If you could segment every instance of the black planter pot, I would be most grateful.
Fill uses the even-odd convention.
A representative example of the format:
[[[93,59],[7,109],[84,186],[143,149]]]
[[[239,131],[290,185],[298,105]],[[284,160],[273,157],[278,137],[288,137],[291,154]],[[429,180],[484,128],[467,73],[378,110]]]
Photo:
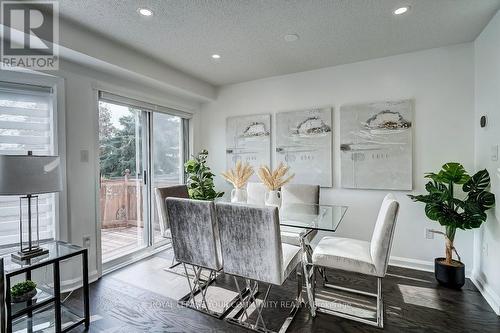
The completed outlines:
[[[445,258],[435,258],[435,277],[440,284],[446,287],[454,289],[460,289],[465,283],[465,265],[461,262],[453,260],[455,261],[453,262],[459,265],[454,266],[444,264]]]

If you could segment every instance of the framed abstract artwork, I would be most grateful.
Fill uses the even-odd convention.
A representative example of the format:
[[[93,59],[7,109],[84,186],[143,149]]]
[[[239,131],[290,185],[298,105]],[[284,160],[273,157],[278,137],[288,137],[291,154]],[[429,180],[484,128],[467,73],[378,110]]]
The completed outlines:
[[[332,142],[333,138],[332,107],[326,107],[324,108],[313,108],[287,112],[281,112],[276,114],[276,149],[275,157],[277,166],[281,161],[290,167],[290,172],[296,174],[291,183],[312,184],[318,184],[323,187],[332,187]]]
[[[255,115],[231,117],[227,118],[226,123],[226,163],[227,169],[233,168],[238,160],[249,163],[253,167],[255,172],[250,181],[258,181],[257,172],[258,168],[262,165],[271,166],[271,114],[265,114],[263,115]]]
[[[413,125],[413,100],[400,100],[340,106],[340,144],[341,166],[341,179],[342,187],[347,188],[397,190],[412,190]]]

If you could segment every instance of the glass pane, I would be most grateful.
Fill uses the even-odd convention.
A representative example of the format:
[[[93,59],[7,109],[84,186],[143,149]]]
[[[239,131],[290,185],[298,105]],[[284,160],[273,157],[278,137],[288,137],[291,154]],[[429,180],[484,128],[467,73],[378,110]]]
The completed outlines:
[[[161,113],[153,113],[153,132],[152,139],[153,143],[152,176],[153,199],[154,197],[154,190],[158,187],[164,187],[183,183],[182,140],[182,123],[181,118]],[[166,231],[160,220],[156,204],[156,200],[152,200],[153,206],[153,210],[152,214],[153,220],[153,230],[154,242],[158,242],[164,240],[166,235]]]
[[[143,178],[143,160],[144,152],[142,135],[145,130],[142,111],[135,108],[99,101],[99,132],[100,154],[100,204],[102,259],[106,262],[130,253],[147,246],[147,240],[144,222],[144,210],[145,188]]]

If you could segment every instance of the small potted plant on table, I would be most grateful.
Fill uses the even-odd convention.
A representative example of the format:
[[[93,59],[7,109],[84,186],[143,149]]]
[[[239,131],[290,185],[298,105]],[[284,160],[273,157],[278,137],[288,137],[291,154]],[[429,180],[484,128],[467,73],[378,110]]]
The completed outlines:
[[[10,291],[11,297],[12,302],[15,303],[25,302],[32,299],[37,294],[36,283],[32,281],[28,280],[27,281],[21,282],[18,283],[13,286]]]
[[[490,185],[490,178],[487,169],[479,171],[471,177],[460,163],[446,163],[438,173],[429,173],[424,177],[431,180],[425,185],[428,195],[408,195],[412,200],[425,203],[425,213],[428,218],[438,222],[445,227],[445,232],[433,231],[444,235],[446,243],[446,258],[435,258],[435,276],[439,283],[447,287],[458,289],[465,284],[465,266],[462,262],[454,245],[455,236],[457,229],[467,230],[480,227],[487,218],[486,211],[495,205],[495,196],[488,189]],[[453,260],[453,252],[457,255],[457,260]]]

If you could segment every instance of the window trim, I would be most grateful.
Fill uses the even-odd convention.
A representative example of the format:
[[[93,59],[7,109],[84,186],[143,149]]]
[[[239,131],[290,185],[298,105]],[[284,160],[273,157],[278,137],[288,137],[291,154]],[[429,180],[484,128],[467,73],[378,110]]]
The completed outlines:
[[[64,79],[62,78],[40,73],[29,71],[20,71],[2,70],[2,81],[15,85],[27,85],[33,87],[39,86],[43,89],[49,88],[55,96],[52,115],[54,124],[53,129],[54,153],[60,157],[61,161],[62,191],[55,194],[56,200],[55,199],[56,210],[54,226],[55,230],[55,238],[61,240],[70,241],[71,227],[68,222],[67,201],[66,157],[65,100],[65,88]]]
[[[108,102],[128,107],[128,106],[132,106],[142,110],[148,111],[165,113],[166,114],[179,117],[183,119],[192,119],[192,114],[190,113],[156,104],[154,103],[146,102],[133,98],[126,97],[108,92],[104,90],[99,90],[98,97],[100,101]]]

